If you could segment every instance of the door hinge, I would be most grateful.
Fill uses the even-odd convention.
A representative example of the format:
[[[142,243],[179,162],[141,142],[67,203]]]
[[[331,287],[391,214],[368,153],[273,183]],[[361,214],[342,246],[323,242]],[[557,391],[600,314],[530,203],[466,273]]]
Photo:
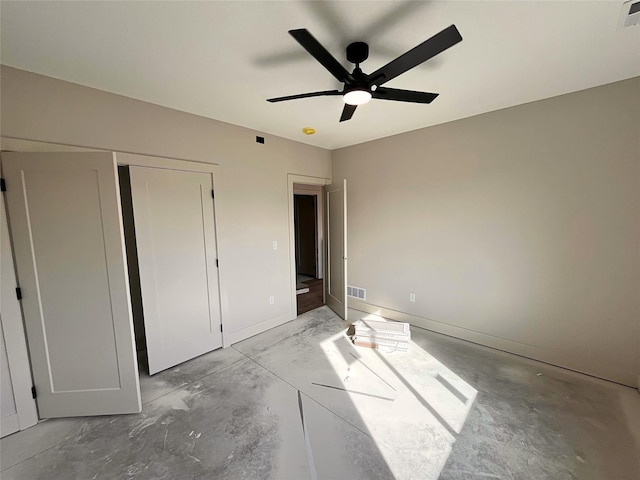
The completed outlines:
[[[221,334],[223,331],[223,327],[221,323],[220,328]]]
[[[216,198],[215,197],[214,189],[211,190],[212,198]]]
[[[36,387],[34,386],[31,387],[32,398],[35,399],[37,398],[37,394]]]
[[[0,191],[5,192],[6,190],[6,183],[4,178],[0,178]]]
[[[220,260],[216,259],[216,267],[219,268],[219,261]]]
[[[21,289],[20,287],[16,287],[15,292],[16,290],[16,296],[18,300],[21,300],[22,298],[22,294]]]

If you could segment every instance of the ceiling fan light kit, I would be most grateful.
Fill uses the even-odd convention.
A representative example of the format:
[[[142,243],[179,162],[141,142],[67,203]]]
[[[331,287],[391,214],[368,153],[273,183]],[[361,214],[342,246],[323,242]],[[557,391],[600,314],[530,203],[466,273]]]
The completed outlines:
[[[343,96],[343,100],[345,104],[351,105],[355,106],[364,104],[368,102],[372,98],[372,94],[367,90],[355,89],[345,93]]]
[[[303,98],[322,96],[342,96],[345,104],[339,122],[351,119],[358,105],[366,104],[372,98],[413,103],[431,103],[439,94],[382,87],[383,84],[428,60],[461,41],[461,36],[455,25],[452,25],[370,74],[365,74],[360,68],[360,64],[368,58],[369,48],[365,42],[354,42],[347,46],[346,55],[348,61],[355,64],[354,70],[350,73],[305,29],[290,30],[289,34],[310,54],[343,85],[342,91],[332,90],[313,92],[273,98],[266,100],[272,103]]]

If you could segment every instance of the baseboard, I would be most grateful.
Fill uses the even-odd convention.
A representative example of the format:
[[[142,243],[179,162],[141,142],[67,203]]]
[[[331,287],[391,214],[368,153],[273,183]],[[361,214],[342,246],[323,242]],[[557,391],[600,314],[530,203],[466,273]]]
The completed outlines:
[[[289,312],[287,313],[245,328],[234,332],[223,332],[223,348],[225,348],[270,329],[288,322],[296,318],[296,315]]]
[[[629,370],[613,375],[603,370],[595,359],[591,365],[568,357],[561,353],[550,351],[534,346],[498,337],[440,322],[349,298],[349,308],[369,313],[376,314],[389,319],[408,323],[438,333],[479,344],[488,347],[514,354],[542,362],[630,387],[640,389],[640,376],[635,384],[635,373]]]

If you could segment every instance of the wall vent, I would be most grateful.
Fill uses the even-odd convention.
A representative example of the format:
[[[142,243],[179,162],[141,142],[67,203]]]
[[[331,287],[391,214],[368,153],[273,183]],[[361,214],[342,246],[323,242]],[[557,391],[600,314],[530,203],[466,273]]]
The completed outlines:
[[[349,297],[356,298],[360,300],[366,300],[366,290],[362,288],[353,286],[347,286],[347,294]]]
[[[640,24],[640,0],[629,0],[624,2],[621,10],[619,21],[619,27],[627,27]]]

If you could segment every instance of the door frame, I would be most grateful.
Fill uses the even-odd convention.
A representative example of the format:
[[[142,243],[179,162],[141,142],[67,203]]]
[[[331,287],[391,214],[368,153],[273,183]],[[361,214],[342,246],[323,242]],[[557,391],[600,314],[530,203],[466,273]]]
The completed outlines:
[[[156,157],[148,155],[116,152],[116,161],[119,166],[137,166],[173,170],[208,173],[212,175],[212,187],[214,191],[214,220],[216,224],[215,234],[216,248],[216,257],[218,261],[218,293],[220,301],[220,315],[223,332],[222,333],[222,347],[225,348],[231,345],[231,335],[225,335],[226,326],[225,319],[228,318],[228,304],[222,300],[228,298],[228,294],[224,280],[223,282],[224,263],[220,258],[220,246],[218,236],[218,215],[216,198],[218,190],[216,184],[220,169],[218,164],[194,161],[173,159],[164,157]]]
[[[331,179],[329,178],[298,175],[289,173],[287,176],[288,188],[288,203],[289,225],[289,253],[290,259],[291,299],[291,311],[295,319],[297,316],[297,310],[296,287],[297,283],[296,276],[295,243],[294,199],[294,184],[324,186],[331,183]],[[323,201],[320,197],[317,201]],[[325,248],[327,242],[325,238]]]

